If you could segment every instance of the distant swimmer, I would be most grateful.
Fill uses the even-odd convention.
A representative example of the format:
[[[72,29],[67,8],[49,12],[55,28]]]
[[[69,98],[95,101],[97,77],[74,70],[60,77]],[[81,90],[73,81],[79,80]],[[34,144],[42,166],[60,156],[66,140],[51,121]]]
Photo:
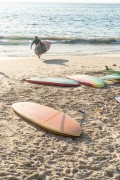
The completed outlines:
[[[31,44],[31,48],[32,50],[32,45],[35,44],[36,46],[40,44],[42,48],[42,43],[40,39],[39,40],[38,36],[35,36],[35,38]],[[38,54],[37,54],[39,59],[40,59],[40,55]]]

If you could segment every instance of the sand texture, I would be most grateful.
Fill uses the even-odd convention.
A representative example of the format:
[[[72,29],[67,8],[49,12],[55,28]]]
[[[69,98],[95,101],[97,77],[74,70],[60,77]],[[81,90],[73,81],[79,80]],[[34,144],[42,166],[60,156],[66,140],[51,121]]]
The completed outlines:
[[[23,81],[24,78],[45,76],[50,77],[59,77],[66,78],[67,75],[78,74],[87,74],[99,77],[105,75],[99,71],[105,69],[105,65],[120,71],[120,57],[110,55],[106,56],[60,56],[52,56],[42,55],[44,59],[40,60],[37,57],[29,58],[4,59],[0,58],[0,80],[1,84],[0,97],[0,180],[80,180],[120,180],[120,103],[115,100],[115,96],[120,96],[120,81],[106,81],[107,85],[103,88],[94,88],[83,85],[76,87],[65,88],[33,84]],[[66,137],[54,134],[44,130],[24,120],[16,115],[11,108],[12,103],[30,101],[51,107],[64,112],[76,120],[82,127],[82,133],[80,137]],[[114,64],[117,66],[112,66]]]

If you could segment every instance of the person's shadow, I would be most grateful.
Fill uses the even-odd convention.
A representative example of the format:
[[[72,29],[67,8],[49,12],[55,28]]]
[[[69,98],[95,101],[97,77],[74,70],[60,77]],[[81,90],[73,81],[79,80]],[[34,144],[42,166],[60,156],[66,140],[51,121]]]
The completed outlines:
[[[67,66],[69,65],[65,63],[69,62],[69,60],[61,59],[51,59],[49,60],[44,60],[44,63],[48,64],[52,64],[59,65]]]

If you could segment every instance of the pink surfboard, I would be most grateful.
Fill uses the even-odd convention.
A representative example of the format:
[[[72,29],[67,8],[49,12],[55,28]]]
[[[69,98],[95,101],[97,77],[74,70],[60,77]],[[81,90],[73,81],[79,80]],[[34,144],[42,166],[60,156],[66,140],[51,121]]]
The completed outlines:
[[[52,108],[46,106],[31,102],[17,102],[19,103],[14,103],[12,106],[13,110],[20,116],[35,124],[44,128],[49,131],[51,131],[57,134],[60,134],[68,136],[80,136],[81,132],[81,128],[79,124],[73,119],[62,112],[56,110]]]
[[[51,44],[47,41],[42,41],[42,47],[39,43],[35,48],[35,52],[37,56],[39,54],[40,55],[46,53],[50,48]]]
[[[102,79],[94,77],[95,76],[87,75],[81,75],[78,74],[74,75],[66,76],[69,78],[77,81],[81,83],[82,84],[89,86],[96,87],[97,88],[101,88],[105,86],[105,83]]]

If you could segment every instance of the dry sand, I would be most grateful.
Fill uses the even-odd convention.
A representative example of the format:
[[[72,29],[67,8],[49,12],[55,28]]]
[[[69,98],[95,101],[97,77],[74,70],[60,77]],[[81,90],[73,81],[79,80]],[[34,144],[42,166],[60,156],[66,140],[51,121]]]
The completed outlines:
[[[120,71],[120,57],[115,55],[99,56],[50,56],[44,55],[40,61],[37,57],[29,58],[18,58],[14,59],[0,58],[0,79],[1,83],[0,98],[0,180],[71,180],[120,180],[120,161],[119,157],[120,153],[120,104],[115,99],[116,96],[120,96],[120,82],[108,82],[105,88],[99,89],[82,85],[76,88],[64,88],[31,84],[22,80],[32,76],[42,77],[41,76],[61,77],[63,78],[70,74],[89,74],[98,77],[103,75],[98,71],[105,68],[106,65]],[[16,115],[11,108],[12,103],[19,102],[21,101],[30,101],[46,105],[66,113],[76,120],[82,127],[82,132],[81,136],[77,138],[65,137],[53,134],[29,123]],[[116,66],[111,66],[116,63]],[[85,113],[79,112],[84,111]]]

